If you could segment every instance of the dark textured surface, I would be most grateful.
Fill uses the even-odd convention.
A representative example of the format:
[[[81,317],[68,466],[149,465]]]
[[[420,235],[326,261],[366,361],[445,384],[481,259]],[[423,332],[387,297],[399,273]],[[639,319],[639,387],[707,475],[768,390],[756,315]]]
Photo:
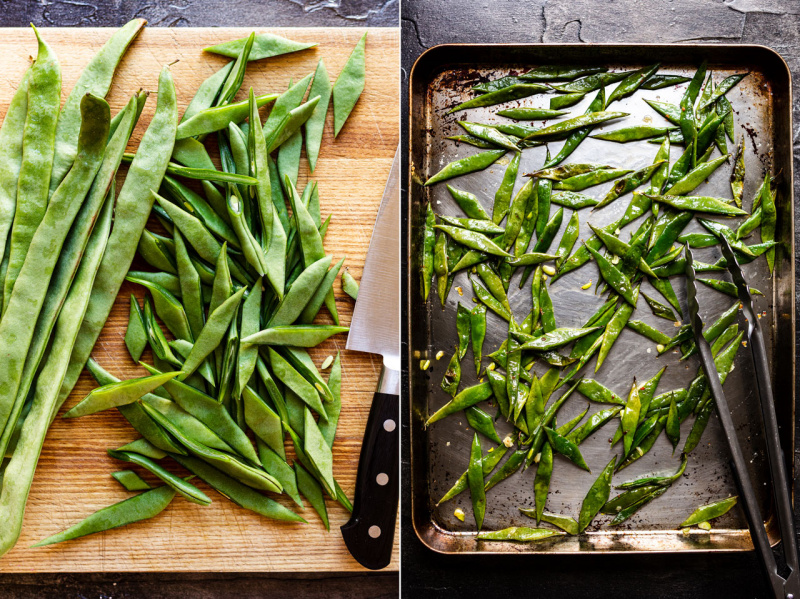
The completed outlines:
[[[328,599],[348,599],[354,597],[381,599],[397,598],[397,574],[317,575],[293,575],[215,574],[207,573],[179,574],[117,575],[104,573],[88,575],[41,574],[37,575],[17,575],[5,577],[0,585],[0,596],[6,599],[214,599],[235,597],[239,599],[258,599],[266,597],[290,597],[298,599],[321,597]]]
[[[21,27],[32,22],[38,26],[55,26],[112,27],[121,25],[135,17],[146,18],[150,26],[166,27],[239,26],[267,27],[354,26],[390,27],[398,25],[399,0],[158,0],[145,2],[141,0],[102,1],[98,0],[58,0],[43,2],[20,0],[0,0],[0,27]],[[341,599],[355,597],[387,599],[398,595],[398,577],[396,573],[282,575],[196,573],[192,574],[119,574],[107,573],[88,575],[3,575],[0,562],[0,596],[4,599],[161,599],[197,599],[283,597]]]
[[[432,2],[428,0],[404,0],[402,17],[403,39],[402,53],[404,120],[407,114],[408,74],[417,56],[428,48],[441,43],[622,42],[709,42],[765,44],[777,50],[788,63],[795,81],[800,75],[800,3],[793,0],[501,0]],[[480,597],[516,596],[563,597],[734,598],[769,597],[755,554],[664,556],[581,556],[574,558],[511,556],[452,557],[435,554],[422,546],[411,527],[409,498],[403,495],[402,559],[403,595],[414,598],[439,596]],[[404,443],[403,462],[404,483],[409,480],[408,443]],[[795,107],[793,136],[797,150],[800,112]],[[407,418],[404,422],[404,441],[408,439]],[[403,133],[407,132],[407,119],[403,124]],[[403,415],[410,410],[405,402]],[[795,196],[800,190],[795,180]]]
[[[0,0],[0,26],[9,27],[27,26],[31,21],[38,26],[53,26],[110,27],[119,26],[135,17],[147,19],[149,25],[156,27],[206,27],[210,26],[229,27],[251,26],[258,27],[359,26],[392,27],[397,25],[400,0],[141,0],[53,0],[45,2],[35,2],[31,0]]]

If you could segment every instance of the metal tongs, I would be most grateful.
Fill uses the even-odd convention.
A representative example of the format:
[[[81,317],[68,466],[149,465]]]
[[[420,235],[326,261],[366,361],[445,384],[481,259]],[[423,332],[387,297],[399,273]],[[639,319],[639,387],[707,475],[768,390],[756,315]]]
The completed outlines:
[[[774,501],[780,529],[785,562],[790,571],[786,578],[782,577],[768,539],[746,464],[726,399],[719,380],[711,350],[703,335],[703,322],[698,313],[696,281],[691,250],[686,248],[686,286],[690,322],[704,369],[731,454],[733,470],[755,547],[760,557],[775,597],[783,599],[800,599],[800,570],[798,566],[798,551],[793,516],[791,493],[780,441],[768,364],[764,342],[758,319],[753,309],[752,298],[737,260],[727,240],[721,236],[720,241],[727,268],[732,276],[747,323],[746,335],[755,367],[757,388],[763,416],[767,454],[771,475]]]

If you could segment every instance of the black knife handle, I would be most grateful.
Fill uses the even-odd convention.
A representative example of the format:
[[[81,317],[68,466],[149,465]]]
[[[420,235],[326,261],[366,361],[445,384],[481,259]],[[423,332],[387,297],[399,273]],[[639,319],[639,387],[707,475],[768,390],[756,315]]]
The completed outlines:
[[[377,570],[386,567],[391,561],[399,495],[399,396],[375,392],[363,440],[357,475],[352,517],[341,529],[345,543],[353,557],[366,568]]]

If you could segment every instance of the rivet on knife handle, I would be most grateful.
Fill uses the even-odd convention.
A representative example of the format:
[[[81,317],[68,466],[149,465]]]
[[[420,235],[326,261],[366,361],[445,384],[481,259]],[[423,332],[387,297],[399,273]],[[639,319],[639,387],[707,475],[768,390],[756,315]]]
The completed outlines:
[[[344,540],[350,552],[363,566],[375,570],[386,567],[391,561],[396,520],[399,489],[399,396],[376,392],[372,404],[363,441],[358,470],[352,517],[341,529]]]

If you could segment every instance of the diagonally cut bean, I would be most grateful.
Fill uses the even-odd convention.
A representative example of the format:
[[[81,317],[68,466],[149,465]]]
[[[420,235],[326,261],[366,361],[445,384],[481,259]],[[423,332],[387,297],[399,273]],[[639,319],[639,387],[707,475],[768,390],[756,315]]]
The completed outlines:
[[[243,344],[270,345],[286,345],[300,347],[315,347],[333,335],[350,331],[348,327],[325,325],[296,325],[271,327],[260,331],[242,340]]]
[[[257,332],[259,328],[262,297],[261,281],[257,281],[251,289],[243,303],[239,336],[241,340]],[[241,394],[252,377],[255,370],[258,356],[258,349],[240,341],[238,349],[237,382],[235,389],[237,395]]]
[[[331,291],[335,280],[343,264],[345,257],[338,261],[324,276],[308,302],[303,309],[299,317],[298,322],[305,324],[309,324],[312,322]]]
[[[228,221],[218,214],[212,206],[201,196],[193,190],[176,179],[168,175],[163,178],[162,190],[166,191],[166,195],[178,204],[183,206],[198,217],[210,231],[233,247],[238,248],[237,239]]]
[[[334,137],[338,136],[346,121],[356,104],[365,86],[365,49],[367,33],[365,32],[354,48],[333,86],[334,122]]]
[[[289,139],[297,133],[305,122],[312,116],[320,99],[319,95],[291,110],[287,115],[276,127],[273,133],[267,138],[265,127],[265,137],[268,142],[268,150],[271,152],[278,148]]]
[[[260,276],[264,275],[266,271],[266,258],[262,248],[256,240],[247,224],[247,218],[245,212],[246,206],[239,194],[238,190],[234,185],[229,185],[227,195],[227,204],[228,214],[235,232],[237,236],[247,264]]]
[[[269,140],[277,130],[283,119],[289,115],[291,111],[300,105],[311,81],[313,75],[309,74],[291,87],[277,98],[267,119],[263,127],[263,131],[265,139]]]
[[[195,114],[190,118],[181,122],[177,129],[177,139],[181,140],[191,137],[203,135],[227,129],[230,123],[239,123],[245,120],[249,114],[249,100],[244,100],[239,102],[223,106],[208,108]],[[255,97],[258,108],[274,102],[278,99],[278,94],[268,94]]]
[[[198,443],[185,434],[179,427],[169,421],[159,412],[144,402],[142,406],[147,414],[164,428],[194,455],[243,483],[256,489],[280,493],[281,489],[280,484],[271,476],[261,469],[249,465],[235,457]]]
[[[327,273],[331,261],[330,257],[323,257],[314,262],[310,263],[294,282],[288,292],[279,305],[275,313],[269,321],[269,327],[291,325],[300,317],[304,309],[313,298],[315,291],[319,288]]]
[[[253,32],[246,40],[239,52],[228,76],[220,89],[219,95],[215,101],[215,106],[221,107],[227,105],[240,90],[243,80],[249,56],[254,42],[255,32]]]
[[[298,490],[309,502],[318,514],[324,525],[326,530],[330,530],[329,520],[322,486],[317,481],[310,473],[301,466],[299,462],[295,462],[294,469],[296,476]]]
[[[238,505],[268,518],[285,521],[307,523],[304,519],[279,503],[257,492],[221,471],[201,460],[188,456],[173,455],[172,457],[189,471],[196,475],[224,496]]]
[[[110,475],[121,484],[127,491],[139,491],[150,490],[152,487],[137,474],[131,470],[124,470],[122,471],[114,472]]]
[[[130,302],[130,312],[128,324],[124,340],[131,358],[135,361],[139,360],[147,344],[147,335],[141,309],[135,296],[131,293]]]
[[[298,130],[279,146],[276,164],[282,181],[287,177],[297,186],[300,162],[303,143],[303,138],[302,131]]]
[[[333,459],[330,446],[327,443],[321,433],[316,422],[308,408],[305,408],[304,429],[304,452],[313,465],[315,469],[323,478],[323,483],[326,487],[331,489],[335,487],[335,482],[333,476]]]
[[[265,268],[268,280],[279,299],[283,298],[286,275],[285,268],[287,245],[286,232],[277,216],[274,206],[267,142],[261,127],[255,125],[260,123],[257,111],[253,102],[253,93],[251,88],[250,111],[249,151],[251,156],[251,166],[253,173],[257,180],[256,191],[262,230],[262,240],[261,245],[265,258]]]
[[[132,452],[113,450],[109,449],[107,452],[113,458],[138,465],[149,471],[175,490],[179,494],[191,502],[206,506],[211,503],[211,499],[195,486],[171,473],[149,458],[145,456]]]
[[[187,120],[196,114],[213,106],[218,96],[222,86],[227,78],[232,68],[234,63],[231,61],[208,77],[201,83],[183,114],[181,118],[181,123]]]
[[[240,455],[251,462],[258,463],[258,458],[247,436],[236,424],[231,417],[228,411],[213,398],[198,390],[176,379],[171,379],[164,383],[165,388],[179,406],[204,424]],[[152,374],[159,374],[158,369],[142,364]],[[180,422],[174,423],[180,427]],[[187,429],[181,429],[188,433]]]
[[[320,100],[311,116],[305,123],[305,137],[306,155],[308,159],[310,172],[313,173],[317,162],[326,119],[332,93],[332,86],[323,60],[321,58],[317,66],[309,93],[310,98],[319,96]]]
[[[147,403],[199,442],[210,447],[230,453],[235,451],[213,431],[201,421],[181,408],[176,402],[153,394],[147,394],[142,397],[142,401]]]
[[[246,288],[242,287],[210,314],[208,320],[203,328],[183,366],[183,374],[180,380],[184,380],[195,371],[210,354],[218,347],[238,309]]]
[[[307,380],[312,383],[317,390],[321,395],[326,403],[334,401],[334,396],[326,381],[321,376],[308,352],[303,348],[289,346],[285,346],[278,349],[278,352]]]
[[[332,448],[341,409],[341,359],[340,352],[338,352],[332,366],[327,384],[333,395],[333,400],[324,404],[327,416],[327,420],[320,420],[318,426],[322,435],[330,447]]]
[[[323,420],[327,420],[327,414],[320,399],[320,395],[315,386],[307,380],[285,359],[270,347],[267,349],[269,361],[276,378],[290,389],[307,405],[320,415]]]
[[[82,521],[55,535],[49,537],[37,543],[32,547],[39,547],[74,539],[91,534],[108,530],[155,517],[167,507],[175,496],[176,492],[171,486],[163,486],[142,493],[118,503],[99,510]]]
[[[176,259],[180,289],[180,295],[191,333],[191,339],[197,339],[205,323],[205,316],[203,306],[202,288],[199,274],[192,263],[185,243],[179,231],[175,231]],[[136,362],[139,357],[132,356]],[[129,276],[134,276],[134,273],[129,273]]]
[[[192,332],[183,306],[179,300],[170,292],[156,283],[127,276],[126,280],[133,283],[141,285],[149,290],[152,298],[156,314],[167,327],[172,334],[178,339],[183,339],[189,341],[193,340]]]
[[[317,46],[317,43],[306,43],[298,42],[270,33],[265,32],[255,35],[248,60],[253,61],[299,51]],[[247,38],[236,39],[205,48],[203,51],[233,58],[238,56],[246,42]]]
[[[171,218],[177,227],[201,258],[207,262],[212,263],[216,262],[222,246],[199,219],[152,191],[152,196]],[[243,283],[247,281],[244,273],[229,257],[228,262],[231,272],[236,279]]]
[[[169,380],[180,374],[180,372],[171,372],[137,379],[131,379],[98,387],[91,392],[84,399],[65,414],[64,418],[73,418],[87,415],[118,406],[133,403],[146,394],[152,392]]]

